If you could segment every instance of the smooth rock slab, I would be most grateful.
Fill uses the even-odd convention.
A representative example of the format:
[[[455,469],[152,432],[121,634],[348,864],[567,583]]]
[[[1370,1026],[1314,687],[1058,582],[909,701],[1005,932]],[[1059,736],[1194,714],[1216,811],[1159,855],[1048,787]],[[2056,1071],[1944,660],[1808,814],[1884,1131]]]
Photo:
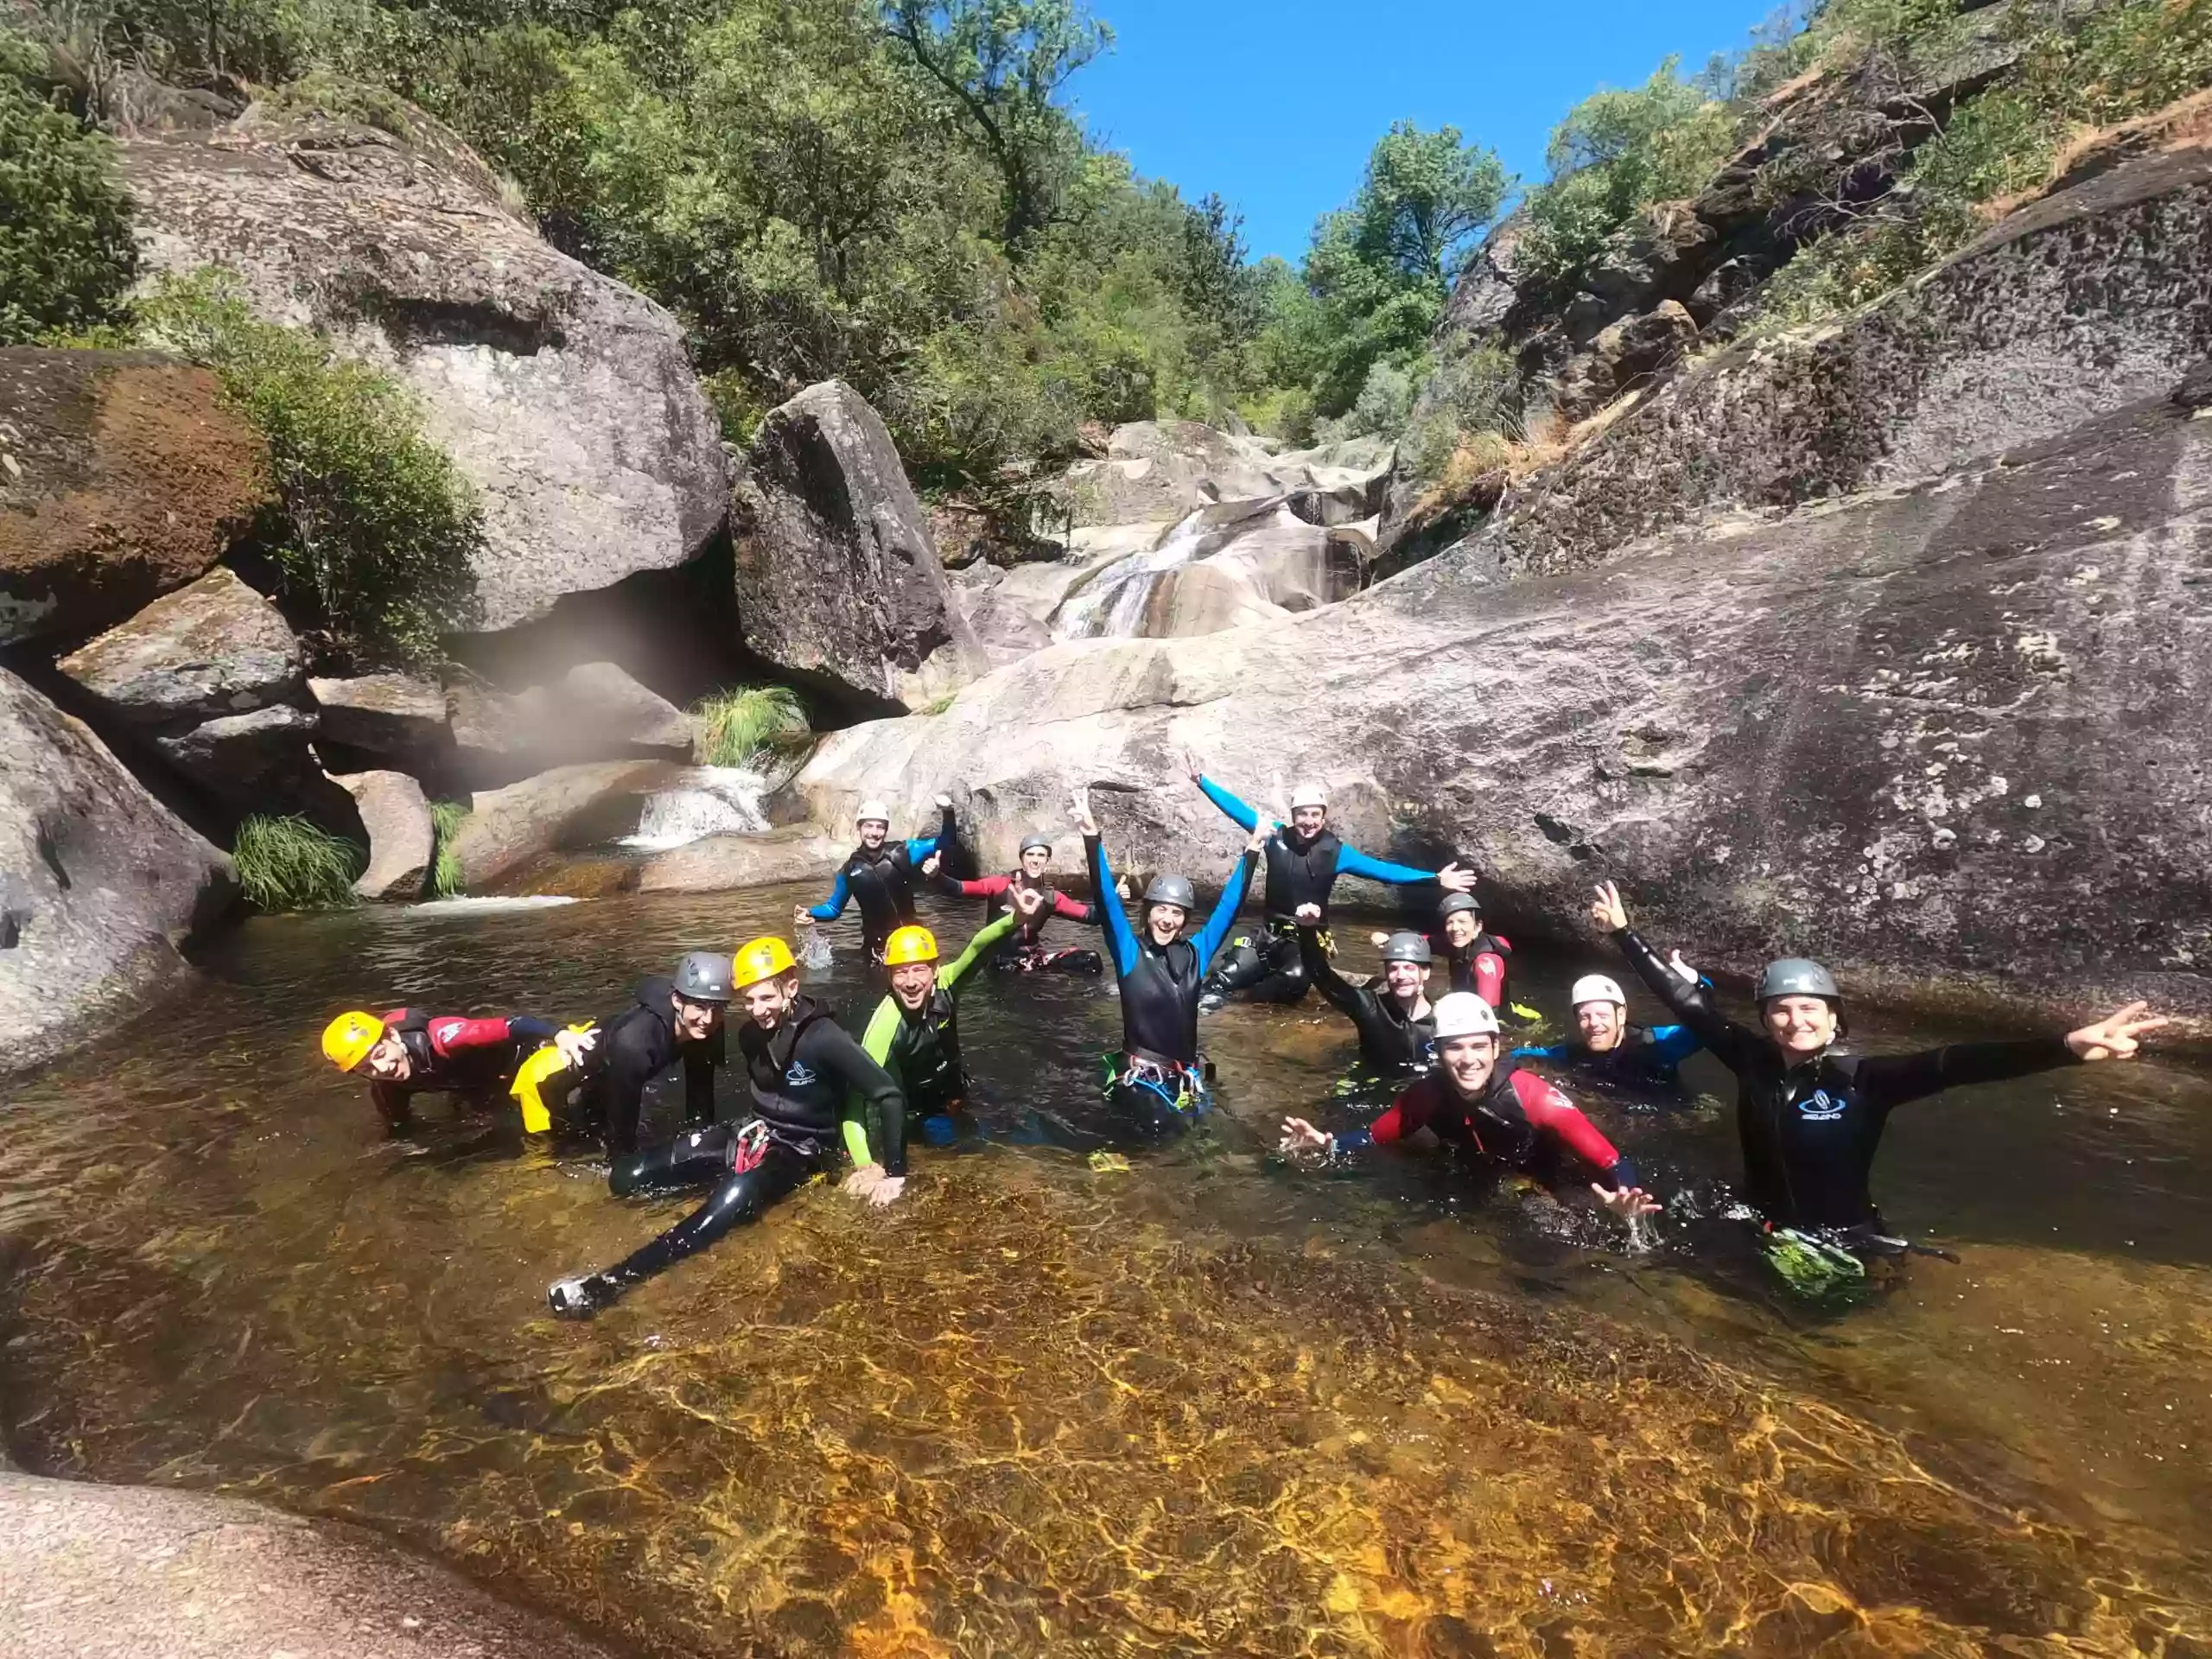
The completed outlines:
[[[178,591],[165,595],[56,664],[60,670],[122,719],[144,724],[246,714],[295,697],[302,684],[302,658],[298,640],[277,608],[226,568],[218,567]]]
[[[92,732],[10,672],[0,669],[0,1071],[35,1064],[75,1042],[94,1036],[132,1002],[185,974],[177,946],[221,911],[234,892],[229,860],[156,802]]]
[[[655,855],[641,869],[636,884],[639,891],[700,893],[828,879],[852,852],[851,839],[831,837],[817,825],[802,824],[756,835],[711,836]]]
[[[235,804],[255,805],[266,790],[290,802],[309,766],[308,746],[315,731],[315,716],[290,704],[277,704],[246,714],[221,716],[176,734],[156,737],[155,745],[185,774]]]
[[[319,734],[334,741],[379,753],[410,754],[432,752],[449,739],[448,708],[444,691],[439,684],[393,672],[346,678],[310,677],[307,686],[319,710]]]
[[[470,814],[451,843],[470,892],[484,892],[501,876],[546,852],[605,842],[634,828],[638,804],[645,796],[674,781],[680,770],[664,761],[631,761],[561,766],[511,785],[474,794]]]
[[[213,373],[156,353],[0,348],[0,645],[40,637],[79,638],[126,618],[154,599],[206,572],[251,521],[268,495],[266,448],[256,432],[224,402]]]
[[[353,797],[371,845],[369,866],[354,885],[356,893],[371,901],[410,901],[422,897],[434,857],[435,827],[421,784],[411,776],[386,770],[335,776],[332,779]]]
[[[503,1604],[454,1573],[410,1556],[365,1532],[331,1523],[314,1523],[251,1503],[191,1492],[94,1485],[0,1471],[0,1649],[12,1659],[609,1659],[612,1653],[552,1618]]]

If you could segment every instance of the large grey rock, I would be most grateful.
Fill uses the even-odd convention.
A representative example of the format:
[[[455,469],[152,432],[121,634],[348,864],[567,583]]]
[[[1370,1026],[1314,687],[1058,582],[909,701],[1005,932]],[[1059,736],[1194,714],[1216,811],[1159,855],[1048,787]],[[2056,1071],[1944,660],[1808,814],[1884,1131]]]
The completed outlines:
[[[1332,555],[1339,534],[1300,518],[1280,499],[1273,501],[1228,503],[1197,512],[1152,548],[1106,565],[1072,587],[1050,619],[1051,630],[1058,639],[1189,637],[1281,619],[1317,608],[1357,590],[1357,560]]]
[[[529,687],[511,695],[474,685],[455,685],[448,694],[454,754],[466,775],[484,784],[502,782],[556,766],[617,760],[689,760],[695,733],[690,718],[609,662],[582,664],[550,685]]]
[[[356,893],[372,901],[408,901],[422,897],[434,858],[435,828],[422,785],[408,774],[385,770],[334,776],[334,780],[353,798],[371,848],[368,867],[354,884]]]
[[[0,1647],[13,1659],[607,1659],[607,1651],[556,1620],[505,1604],[448,1571],[419,1560],[373,1535],[339,1524],[305,1521],[257,1504],[194,1492],[54,1480],[0,1471]]]
[[[691,372],[676,321],[634,291],[552,250],[502,198],[498,179],[451,134],[423,113],[394,105],[391,130],[289,104],[281,94],[212,133],[131,137],[122,145],[123,172],[135,195],[142,254],[151,271],[182,271],[213,263],[239,272],[255,309],[273,321],[326,329],[344,351],[395,373],[422,399],[426,429],[481,492],[488,539],[475,571],[483,629],[501,630],[543,614],[561,595],[603,588],[636,571],[670,568],[690,559],[725,523],[728,479],[717,423]]]
[[[737,497],[735,578],[740,622],[747,648],[825,696],[873,712],[922,706],[988,670],[985,654],[953,601],[921,507],[881,419],[852,388],[835,380],[811,386],[768,415],[751,449]]]
[[[156,353],[0,348],[0,645],[35,638],[80,638],[128,617],[163,593],[201,575],[251,522],[268,495],[267,453],[260,437],[225,403],[213,374]]]
[[[307,685],[318,710],[320,734],[332,741],[378,753],[405,755],[433,753],[450,741],[447,698],[441,685],[393,672],[346,678],[310,677]]]
[[[1313,774],[1332,785],[1347,839],[1416,862],[1458,847],[1479,861],[1502,918],[1516,931],[1576,935],[1592,880],[1621,879],[1649,931],[1714,969],[1748,969],[1770,953],[1805,951],[1840,963],[1850,986],[1972,982],[2066,1009],[2134,993],[2212,1014],[2212,423],[2161,397],[1976,470],[1761,523],[1740,520],[1639,545],[1598,570],[1474,589],[1419,569],[1311,617],[1195,640],[1064,644],[993,675],[937,717],[863,725],[828,737],[800,781],[820,822],[838,823],[861,791],[900,801],[955,793],[985,868],[1011,859],[1023,827],[1053,818],[1071,784],[1091,783],[1117,853],[1140,871],[1171,866],[1218,880],[1236,855],[1239,837],[1177,772],[1185,747],[1232,782]]]
[[[315,732],[315,716],[290,704],[276,704],[248,713],[220,716],[155,739],[156,747],[188,776],[236,808],[291,805],[296,802],[312,769],[308,747]]]
[[[2060,434],[2088,418],[2161,392],[2212,348],[2212,150],[2188,149],[2131,162],[2015,213],[1942,267],[1836,326],[1742,343],[1676,376],[1572,458],[1510,493],[1496,519],[1438,563],[1469,578],[1576,569],[1635,540],[1712,510],[1779,507],[1880,484],[1928,476],[2017,444]]]
[[[177,946],[226,904],[233,890],[228,859],[154,800],[92,733],[8,671],[0,669],[0,1071],[37,1064],[73,1043],[96,1036],[134,1001],[183,976]]]
[[[298,640],[276,607],[226,569],[219,566],[188,586],[161,598],[59,662],[58,668],[119,718],[143,726],[245,714],[295,698],[302,684],[302,656]]]
[[[594,662],[571,668],[562,682],[557,700],[575,721],[583,741],[612,753],[648,752],[675,759],[689,759],[694,744],[694,728],[689,715],[639,683],[613,662]]]
[[[546,853],[601,844],[634,829],[645,797],[676,780],[679,769],[663,762],[629,761],[562,766],[500,789],[480,791],[473,797],[470,813],[453,838],[452,846],[469,891],[482,892],[507,873]]]
[[[1046,625],[1016,594],[1007,591],[1004,571],[997,566],[979,563],[955,575],[951,586],[959,609],[994,668],[1014,661],[1052,643],[1052,637]]]
[[[640,870],[637,885],[639,891],[693,893],[721,891],[783,883],[815,882],[828,879],[852,853],[851,838],[831,836],[814,824],[800,824],[761,834],[710,836],[652,856]]]

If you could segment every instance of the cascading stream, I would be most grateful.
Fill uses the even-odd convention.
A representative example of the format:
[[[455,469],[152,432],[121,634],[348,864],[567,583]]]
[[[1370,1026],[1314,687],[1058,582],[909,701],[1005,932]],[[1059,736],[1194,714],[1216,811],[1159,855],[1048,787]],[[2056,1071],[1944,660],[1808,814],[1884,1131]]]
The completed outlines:
[[[1140,634],[1147,602],[1161,578],[1203,556],[1206,548],[1208,525],[1204,510],[1189,515],[1153,550],[1130,555],[1104,568],[1058,607],[1050,621],[1053,637],[1057,641],[1102,638],[1131,638]]]
[[[676,785],[648,798],[636,833],[621,839],[621,846],[648,851],[667,850],[710,836],[764,833],[769,827],[762,802],[771,785],[764,775],[750,767],[699,767],[686,772]]]

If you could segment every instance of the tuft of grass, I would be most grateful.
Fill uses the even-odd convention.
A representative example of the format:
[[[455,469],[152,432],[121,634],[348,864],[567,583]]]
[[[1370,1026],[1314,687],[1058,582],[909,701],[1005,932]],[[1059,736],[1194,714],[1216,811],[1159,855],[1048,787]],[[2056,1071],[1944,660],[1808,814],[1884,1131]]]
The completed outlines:
[[[261,911],[277,912],[349,907],[359,901],[352,887],[365,865],[359,850],[347,841],[327,832],[301,816],[268,817],[257,815],[246,818],[238,829],[232,851],[238,879],[248,899]]]
[[[694,704],[690,711],[699,724],[697,751],[702,765],[744,766],[764,756],[796,751],[811,740],[808,719],[798,696],[788,687],[771,685],[735,689],[711,695]]]
[[[465,892],[465,876],[453,844],[458,831],[472,813],[467,803],[454,801],[432,802],[429,808],[434,830],[435,859],[430,880],[430,897],[440,899],[458,896]]]

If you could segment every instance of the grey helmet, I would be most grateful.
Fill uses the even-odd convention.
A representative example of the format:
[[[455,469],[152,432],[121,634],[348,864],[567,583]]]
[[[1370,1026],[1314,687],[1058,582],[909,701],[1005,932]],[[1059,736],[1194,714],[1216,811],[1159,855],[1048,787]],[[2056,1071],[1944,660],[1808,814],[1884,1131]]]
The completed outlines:
[[[730,957],[708,951],[693,951],[682,957],[673,978],[674,993],[691,1001],[727,1005],[732,999],[733,963]]]
[[[1764,969],[1756,987],[1754,1000],[1762,1004],[1770,999],[1794,995],[1813,996],[1840,1001],[1840,992],[1833,976],[1824,966],[1805,958],[1784,958],[1770,962]]]
[[[1193,885],[1188,878],[1176,874],[1161,874],[1154,877],[1145,891],[1143,901],[1147,908],[1158,905],[1169,905],[1183,909],[1186,913],[1197,908],[1197,895]]]
[[[1402,962],[1427,965],[1433,962],[1433,954],[1430,941],[1421,933],[1411,931],[1400,931],[1391,935],[1382,946],[1382,958],[1384,963]]]
[[[1464,912],[1481,915],[1481,906],[1472,893],[1454,892],[1446,895],[1439,907],[1440,918]]]
[[[1023,855],[1032,849],[1042,850],[1049,855],[1052,851],[1054,843],[1051,837],[1040,832],[1033,832],[1023,838],[1019,846],[1018,852]]]

